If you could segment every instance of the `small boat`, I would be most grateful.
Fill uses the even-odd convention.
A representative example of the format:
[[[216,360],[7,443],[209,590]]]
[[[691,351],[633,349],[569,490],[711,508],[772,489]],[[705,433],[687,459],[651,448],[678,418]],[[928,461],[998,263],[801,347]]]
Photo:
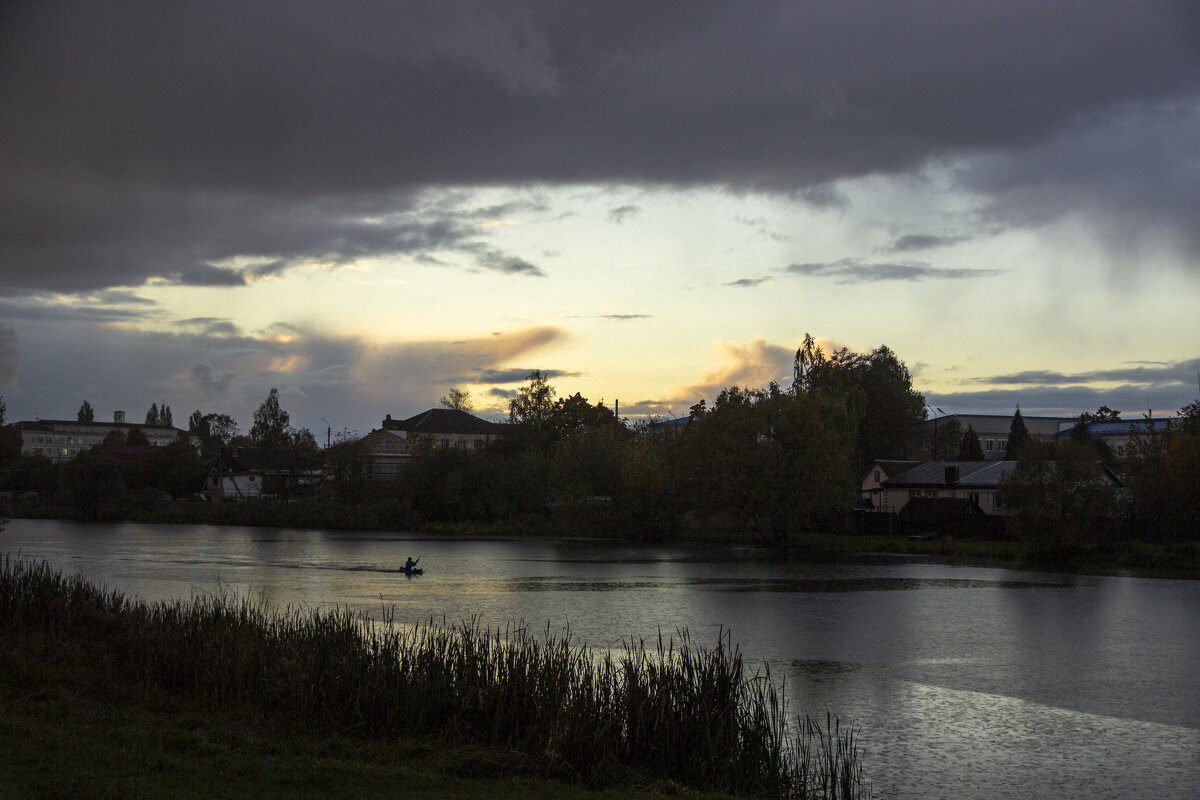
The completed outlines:
[[[397,571],[403,574],[410,575],[423,575],[423,569],[419,568],[406,569],[402,567]]]

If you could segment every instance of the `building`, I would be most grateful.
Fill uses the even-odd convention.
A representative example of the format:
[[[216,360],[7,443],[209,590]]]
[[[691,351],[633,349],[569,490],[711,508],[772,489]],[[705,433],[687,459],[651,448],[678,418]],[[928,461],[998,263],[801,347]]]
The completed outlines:
[[[177,441],[186,441],[190,438],[187,431],[168,426],[138,424],[126,422],[124,412],[116,411],[112,422],[80,422],[76,420],[43,420],[15,422],[11,425],[19,431],[22,439],[21,454],[43,456],[56,463],[68,461],[79,453],[101,444],[115,431],[121,433],[124,440],[130,430],[140,430],[152,447],[162,447]]]
[[[411,441],[426,439],[437,445],[463,449],[480,450],[489,442],[509,432],[506,424],[487,421],[461,410],[439,408],[429,410],[404,420],[396,421],[388,414],[381,426],[383,430],[403,431]]]
[[[913,462],[876,462],[863,481],[864,495],[869,484],[878,484],[871,496],[873,510],[889,513],[899,513],[914,498],[967,500],[985,514],[1004,513],[996,497],[1001,479],[1017,467],[1017,461],[919,461],[905,470],[893,466],[891,475],[885,475],[886,465],[900,465]],[[881,480],[874,481],[875,471],[880,471]]]
[[[475,451],[483,449],[486,445],[509,432],[508,425],[484,420],[461,410],[449,409],[431,409],[405,420],[393,420],[390,414],[382,421],[380,429],[374,430],[361,440],[366,450],[370,478],[380,480],[393,479],[401,473],[405,462],[413,456],[415,448],[423,441],[439,447],[447,447]]]
[[[1125,457],[1131,443],[1137,439],[1144,439],[1153,433],[1157,434],[1165,432],[1170,426],[1179,426],[1183,421],[1182,417],[1129,421],[1094,421],[1084,424],[1088,435],[1103,442],[1116,457]],[[1070,438],[1077,424],[1072,421],[1061,426],[1058,435],[1059,440]]]
[[[297,494],[311,494],[318,489],[325,476],[317,455],[297,454],[287,448],[243,447],[225,447],[208,461],[203,495],[208,500],[245,500],[287,498]]]
[[[408,439],[408,432],[402,429],[382,428],[370,432],[360,442],[365,452],[368,478],[374,480],[394,480],[402,473],[404,463],[413,455],[413,440]]]
[[[861,498],[869,509],[876,511],[895,511],[895,509],[888,508],[886,498],[883,491],[883,482],[916,466],[921,462],[908,460],[881,460],[875,462],[872,468],[868,470],[861,483]]]
[[[1003,461],[1006,456],[1008,439],[1014,415],[948,414],[929,419],[910,427],[910,453],[931,460],[953,458],[958,454],[962,436],[972,427],[978,437],[986,461]],[[1068,417],[1021,416],[1031,440],[1054,444],[1063,425],[1074,425],[1075,419]]]

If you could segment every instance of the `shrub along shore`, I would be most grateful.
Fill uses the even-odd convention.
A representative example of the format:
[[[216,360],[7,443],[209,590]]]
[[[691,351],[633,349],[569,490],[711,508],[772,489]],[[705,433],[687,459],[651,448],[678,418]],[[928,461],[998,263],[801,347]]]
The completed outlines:
[[[36,716],[28,693],[53,700],[72,693],[110,709],[114,705],[145,715],[147,708],[197,715],[203,725],[229,719],[274,731],[283,740],[357,741],[369,752],[413,740],[497,753],[494,779],[509,773],[597,788],[653,786],[797,798],[866,796],[853,734],[805,721],[789,726],[783,701],[768,674],[750,675],[737,649],[727,638],[708,648],[696,646],[684,632],[675,640],[629,643],[618,653],[596,653],[548,632],[536,636],[523,627],[489,631],[473,624],[402,626],[337,609],[326,611],[275,610],[234,597],[209,596],[148,605],[37,564],[0,555],[0,651],[6,712],[0,714],[0,732],[6,753]],[[93,796],[121,795],[118,778],[82,762],[71,786]],[[20,764],[5,764],[12,791],[38,786]],[[78,736],[66,727],[35,749],[55,749],[57,736]]]

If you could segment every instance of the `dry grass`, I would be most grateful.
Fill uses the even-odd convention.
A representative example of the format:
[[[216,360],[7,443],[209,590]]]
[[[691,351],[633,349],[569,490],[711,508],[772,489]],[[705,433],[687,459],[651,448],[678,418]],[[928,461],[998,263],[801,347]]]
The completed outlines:
[[[853,733],[842,733],[832,719],[822,728],[809,719],[789,730],[782,697],[768,674],[749,674],[737,648],[726,638],[709,648],[695,646],[686,632],[656,643],[630,642],[619,652],[598,655],[548,631],[536,636],[523,627],[484,629],[475,620],[452,626],[431,622],[411,628],[345,611],[276,610],[230,595],[145,605],[49,568],[4,557],[0,557],[0,631],[36,636],[47,651],[84,648],[99,692],[106,682],[185,698],[196,707],[217,713],[235,707],[279,719],[313,735],[430,738],[499,748],[529,757],[539,773],[601,786],[615,778],[661,780],[737,794],[768,794],[785,797],[857,797],[865,794]]]

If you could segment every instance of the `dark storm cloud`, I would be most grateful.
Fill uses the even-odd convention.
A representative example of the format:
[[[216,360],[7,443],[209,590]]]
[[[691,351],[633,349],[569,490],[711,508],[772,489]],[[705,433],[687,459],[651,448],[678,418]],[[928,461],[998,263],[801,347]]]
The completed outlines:
[[[1120,383],[1139,386],[1153,386],[1178,387],[1195,386],[1198,359],[1185,361],[1158,363],[1144,363],[1124,364],[1112,369],[1075,373],[1040,370],[977,378],[973,382],[995,385],[1045,385],[1058,386]]]
[[[1194,179],[1165,171],[1172,164],[1194,164],[1200,138],[1194,111],[1200,84],[1197,10],[1189,0],[1095,0],[1083,6],[1066,0],[762,3],[527,2],[347,3],[262,2],[9,3],[0,30],[0,95],[5,122],[0,158],[0,291],[137,286],[150,277],[206,278],[196,267],[240,256],[277,264],[324,256],[334,263],[374,254],[431,255],[425,222],[395,224],[386,215],[404,208],[418,188],[594,182],[779,189],[824,206],[846,203],[831,182],[841,178],[912,170],[932,159],[992,153],[995,164],[972,165],[962,176],[979,192],[998,195],[997,218],[1098,202],[1162,222],[1200,248],[1181,221],[1194,218]],[[475,266],[523,275],[539,274],[520,254],[503,254]],[[459,218],[441,246],[482,241],[478,223]],[[1071,148],[1072,141],[1090,136],[1092,147]]]
[[[11,300],[0,301],[0,316],[9,319],[36,320],[46,320],[58,322],[88,322],[99,323],[130,322],[156,318],[162,315],[156,308],[126,307],[119,305],[97,305],[74,298],[63,300],[36,296]]]
[[[534,369],[516,368],[506,369],[488,369],[469,379],[474,383],[483,384],[494,384],[501,385],[527,382]],[[577,377],[579,373],[562,370],[548,369],[539,370],[544,378],[555,379],[565,377]]]
[[[883,252],[895,253],[921,251],[958,244],[969,240],[970,237],[962,236],[940,236],[925,234],[911,234],[899,237],[883,248]]]
[[[209,264],[197,264],[180,271],[164,276],[168,283],[185,286],[213,287],[226,286],[243,286],[247,283],[241,271],[217,267]]]
[[[1172,415],[1197,396],[1197,359],[1172,362],[1145,362],[1121,364],[1111,369],[1074,373],[1038,370],[970,379],[961,391],[927,394],[927,402],[949,412],[972,413],[1010,413],[1019,405],[1023,414],[1039,414],[1055,416],[1074,416],[1083,411],[1092,411],[1103,405],[1124,411],[1123,419],[1137,420],[1149,409],[1153,409],[1156,416]]]
[[[844,284],[889,281],[909,281],[986,278],[1003,274],[1003,270],[987,269],[943,268],[933,267],[927,264],[865,263],[857,259],[843,259],[836,262],[792,264],[783,270],[790,274],[805,277],[831,277]]]
[[[211,365],[198,362],[192,366],[189,374],[191,386],[203,401],[209,401],[226,395],[236,376],[231,372],[222,373],[219,377],[214,375],[214,371]]]
[[[1094,411],[1104,404],[1121,412],[1122,419],[1133,421],[1140,420],[1147,410],[1153,410],[1155,417],[1175,416],[1180,408],[1195,399],[1194,387],[1190,394],[1185,387],[1151,387],[1122,385],[1106,388],[1072,385],[1068,386],[1044,386],[1021,389],[992,390],[939,393],[926,393],[926,400],[931,406],[943,409],[948,413],[1012,414],[1019,405],[1023,416],[1053,416],[1074,417],[1085,411]]]
[[[238,326],[229,320],[209,317],[198,317],[175,321],[175,325],[206,336],[239,336],[241,332]]]
[[[7,385],[14,377],[20,363],[20,358],[18,344],[19,340],[16,331],[8,325],[0,324],[0,387]]]
[[[541,269],[522,258],[506,254],[493,248],[482,245],[470,245],[460,248],[465,252],[471,253],[474,257],[477,266],[485,270],[506,273],[521,273],[541,277],[546,275]]]
[[[624,222],[628,218],[636,216],[641,212],[640,206],[629,204],[625,204],[609,210],[608,217],[609,221],[619,224]]]

